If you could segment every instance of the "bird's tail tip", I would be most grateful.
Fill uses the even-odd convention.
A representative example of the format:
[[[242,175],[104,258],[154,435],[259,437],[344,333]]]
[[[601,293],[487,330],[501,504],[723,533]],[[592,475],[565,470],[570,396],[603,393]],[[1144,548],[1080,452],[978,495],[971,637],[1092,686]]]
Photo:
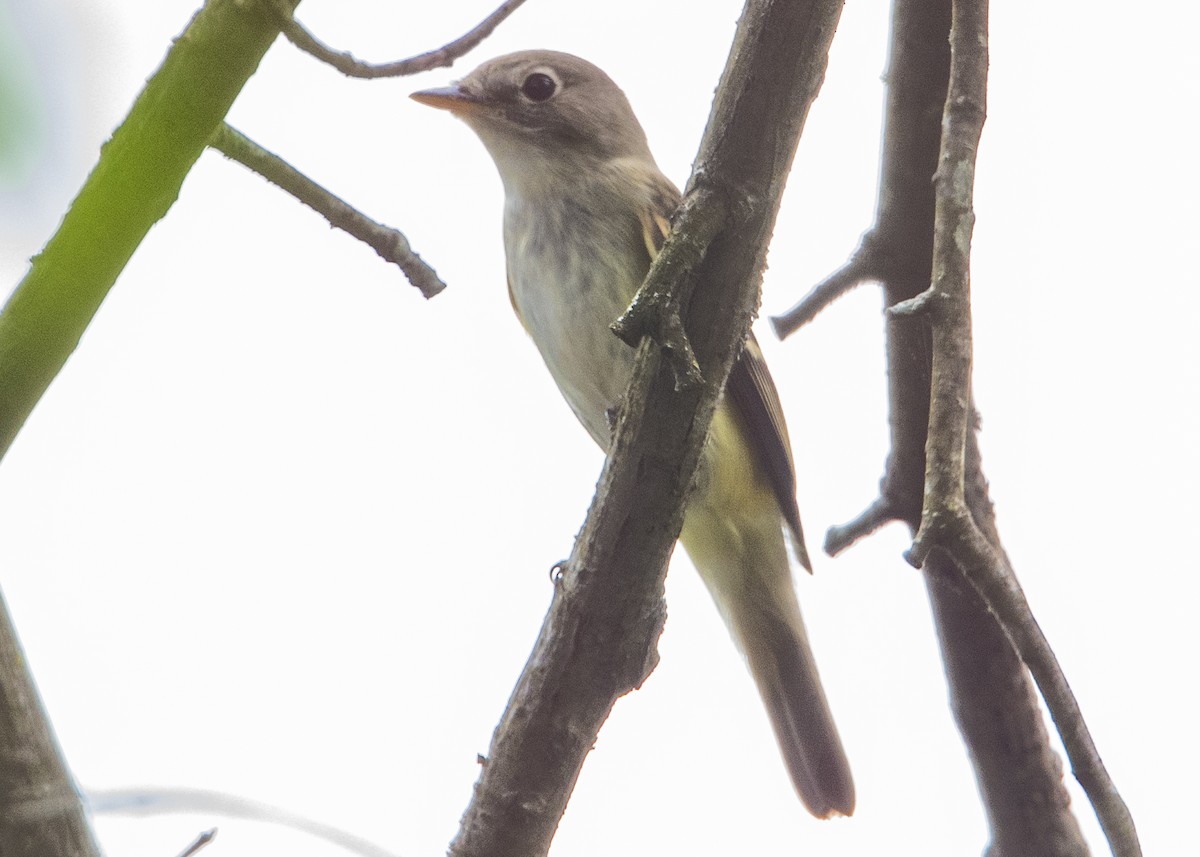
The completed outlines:
[[[793,785],[804,806],[815,816],[823,819],[854,814],[856,800],[855,789],[848,761],[825,697],[811,652],[802,630],[798,631],[781,616],[771,621],[758,623],[756,629],[757,645],[746,645],[746,652],[751,670],[761,694]]]

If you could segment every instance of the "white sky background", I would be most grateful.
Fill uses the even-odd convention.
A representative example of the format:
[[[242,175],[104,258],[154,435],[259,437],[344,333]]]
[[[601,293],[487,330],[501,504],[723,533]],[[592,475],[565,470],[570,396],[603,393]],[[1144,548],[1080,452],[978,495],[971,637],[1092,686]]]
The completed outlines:
[[[492,732],[552,595],[547,569],[569,553],[603,460],[562,402],[509,309],[503,280],[499,182],[484,149],[464,125],[405,98],[512,49],[553,46],[601,64],[627,91],[667,175],[686,181],[741,3],[572,3],[532,0],[458,67],[400,81],[351,82],[279,42],[232,110],[231,122],[373,216],[401,229],[451,287],[429,303],[366,249],[239,166],[206,152],[167,218],[151,232],[0,467],[0,581],[71,767],[86,790],[152,785],[208,788],[273,803],[367,837],[406,857],[443,853],[465,805]],[[1172,854],[1194,840],[1197,561],[1195,547],[1198,412],[1195,107],[1200,97],[1194,36],[1200,13],[1183,3],[1157,3],[1120,16],[1074,3],[993,5],[990,111],[979,162],[973,275],[977,398],[984,418],[983,449],[1002,534],[1039,619],[1067,671],[1107,765],[1135,815],[1147,854]],[[952,723],[921,577],[901,560],[908,533],[894,525],[800,580],[801,601],[859,788],[854,819],[818,823],[795,800],[750,679],[682,551],[671,569],[661,664],[642,690],[619,702],[587,763],[554,845],[555,855],[981,853],[986,826],[964,749]],[[0,199],[0,283],[15,284],[198,0],[9,0],[2,10],[28,50],[44,122],[27,184],[8,182]],[[873,218],[888,4],[874,0],[847,4],[823,94],[810,115],[771,251],[763,314],[782,311],[843,260]],[[874,499],[887,445],[879,295],[865,286],[784,345],[758,326],[793,428],[802,512],[812,546]],[[300,15],[323,39],[375,61],[409,56],[460,35],[494,3],[308,2]],[[174,855],[203,827],[222,828],[211,855],[336,854],[335,847],[285,830],[200,814],[150,819],[97,817],[96,828],[110,855]],[[1106,852],[1092,813],[1071,780],[1076,808],[1096,853]]]

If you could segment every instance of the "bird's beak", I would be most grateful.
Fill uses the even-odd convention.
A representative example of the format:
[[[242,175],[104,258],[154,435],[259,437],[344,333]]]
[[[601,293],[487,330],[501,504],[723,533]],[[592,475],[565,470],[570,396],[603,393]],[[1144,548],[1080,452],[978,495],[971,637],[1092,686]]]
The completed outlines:
[[[448,86],[419,91],[411,94],[410,98],[422,104],[436,108],[443,109],[460,116],[467,115],[477,112],[486,103],[483,99],[467,91],[457,84]]]

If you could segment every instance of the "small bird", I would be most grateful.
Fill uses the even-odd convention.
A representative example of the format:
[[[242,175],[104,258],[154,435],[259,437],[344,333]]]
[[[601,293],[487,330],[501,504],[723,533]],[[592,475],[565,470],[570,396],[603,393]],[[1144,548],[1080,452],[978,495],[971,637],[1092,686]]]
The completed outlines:
[[[450,111],[477,133],[496,164],[505,190],[503,229],[509,296],[514,309],[576,416],[601,448],[609,448],[611,415],[620,403],[632,371],[635,352],[611,333],[610,324],[627,308],[666,236],[681,193],[660,171],[624,92],[597,66],[570,54],[536,49],[490,60],[454,85],[413,93],[416,102]],[[712,423],[680,538],[726,621],[760,691],[795,789],[808,809],[818,818],[852,814],[855,798],[851,774],[806,635],[793,584],[784,532],[786,526],[797,560],[810,571],[796,500],[792,454],[778,394],[752,334],[730,377]]]

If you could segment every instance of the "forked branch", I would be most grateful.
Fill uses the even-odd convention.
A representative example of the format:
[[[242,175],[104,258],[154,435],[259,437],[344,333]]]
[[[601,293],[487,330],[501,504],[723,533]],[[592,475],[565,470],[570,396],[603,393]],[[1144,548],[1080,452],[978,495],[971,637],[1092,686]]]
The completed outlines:
[[[1055,655],[1038,626],[1006,557],[983,535],[968,507],[966,495],[968,436],[971,426],[971,371],[972,353],[969,277],[970,246],[974,222],[973,195],[976,154],[984,121],[987,77],[987,0],[955,0],[953,7],[950,72],[937,174],[932,283],[927,291],[892,308],[894,316],[924,315],[932,327],[932,391],[926,452],[925,493],[920,525],[907,559],[920,567],[935,549],[948,553],[998,619],[1036,682],[1062,738],[1075,775],[1090,799],[1115,856],[1140,857],[1141,851],[1132,817],[1105,769]]]
[[[1138,854],[1133,824],[1098,762],[1072,696],[1030,613],[1001,546],[980,462],[970,384],[970,328],[967,265],[972,222],[971,197],[975,150],[982,124],[987,65],[986,4],[954,4],[954,91],[950,94],[952,0],[894,0],[877,220],[865,238],[890,311],[886,315],[891,446],[879,498],[852,522],[829,529],[825,549],[834,554],[894,519],[921,531],[910,557],[923,563],[956,720],[968,746],[992,829],[991,853],[1029,857],[1081,857],[1089,853],[1063,788],[1061,765],[1051,749],[1029,677],[1031,671],[1054,716],[1072,762],[1118,854]],[[808,320],[860,275],[861,247],[852,260],[776,323],[784,336]],[[935,203],[938,210],[938,263],[934,270]],[[929,413],[932,390],[939,412]],[[930,179],[937,175],[937,201]]]

